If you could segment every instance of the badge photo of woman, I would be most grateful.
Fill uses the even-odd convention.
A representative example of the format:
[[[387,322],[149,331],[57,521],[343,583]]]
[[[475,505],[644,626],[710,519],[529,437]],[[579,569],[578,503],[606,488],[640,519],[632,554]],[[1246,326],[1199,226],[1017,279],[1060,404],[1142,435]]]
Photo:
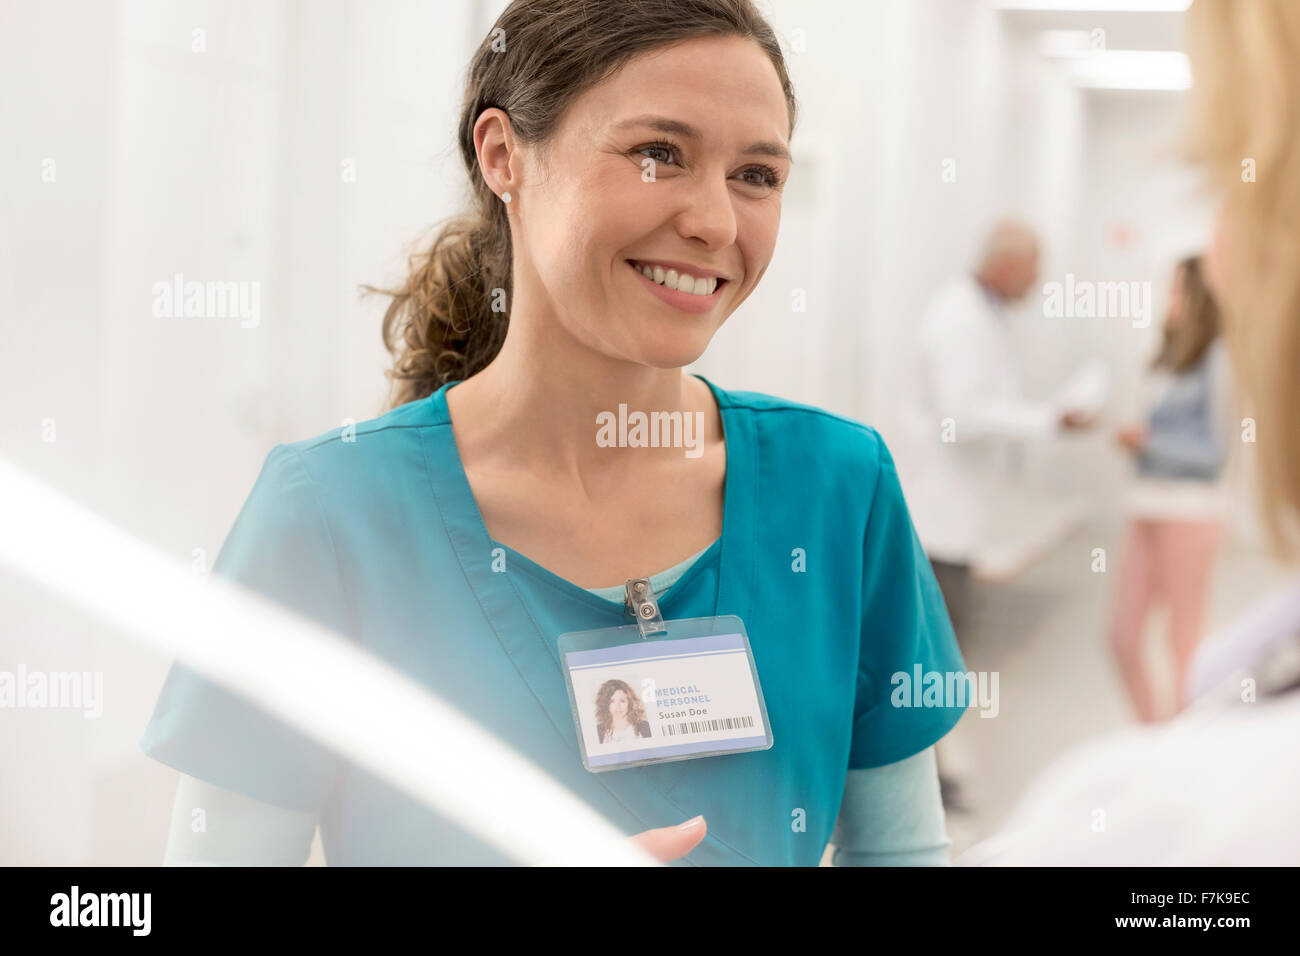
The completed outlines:
[[[651,738],[651,730],[641,701],[625,681],[611,679],[605,681],[598,690],[595,707],[599,742],[603,744],[626,743],[637,738]]]
[[[891,453],[875,428],[845,416],[769,394],[728,390],[686,370],[757,287],[775,254],[798,106],[779,40],[751,0],[513,0],[471,54],[456,136],[469,185],[469,209],[444,224],[391,295],[382,334],[393,356],[391,407],[343,442],[337,429],[274,448],[213,569],[341,631],[497,734],[660,859],[682,865],[817,865],[832,844],[838,864],[950,863],[933,747],[962,718],[965,702],[918,707],[891,706],[892,675],[965,673],[942,597],[911,522]],[[173,670],[142,743],[147,753],[181,771],[171,859],[211,860],[216,842],[189,834],[187,808],[233,801],[224,859],[251,862],[285,837],[276,859],[304,858],[317,823],[329,864],[507,864],[510,860],[411,800],[190,673]],[[769,749],[659,763],[594,774],[584,768],[556,643],[561,633],[627,625],[623,585],[649,575],[665,620],[734,616],[745,624],[775,743]],[[621,409],[704,426],[691,442],[598,441],[599,423]],[[640,727],[638,698],[626,690],[629,715],[611,714],[611,736]]]

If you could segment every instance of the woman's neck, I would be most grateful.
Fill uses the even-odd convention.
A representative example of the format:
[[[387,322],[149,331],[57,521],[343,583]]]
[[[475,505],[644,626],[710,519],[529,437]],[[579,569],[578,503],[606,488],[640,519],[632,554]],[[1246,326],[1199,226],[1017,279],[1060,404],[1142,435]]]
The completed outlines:
[[[621,405],[629,412],[677,412],[703,424],[703,434],[696,436],[704,448],[722,439],[718,409],[706,384],[678,368],[660,369],[601,355],[558,328],[541,335],[527,323],[513,324],[499,353],[485,369],[449,391],[447,400],[453,422],[465,427],[456,435],[465,459],[488,460],[501,467],[543,469],[551,475],[565,475],[585,485],[584,476],[601,475],[644,464],[656,458],[682,460],[682,448],[636,448],[634,455],[618,454],[628,449],[604,447],[597,441],[600,415],[619,417]]]

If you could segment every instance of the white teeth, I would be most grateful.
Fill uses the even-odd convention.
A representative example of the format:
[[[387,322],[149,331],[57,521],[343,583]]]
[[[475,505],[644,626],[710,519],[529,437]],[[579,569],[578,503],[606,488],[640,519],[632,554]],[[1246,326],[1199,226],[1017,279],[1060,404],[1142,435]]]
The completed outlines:
[[[701,295],[710,295],[716,290],[718,280],[714,278],[694,277],[684,273],[679,274],[676,270],[672,269],[665,270],[660,266],[639,265],[635,266],[648,278],[657,283],[672,289],[690,294]]]

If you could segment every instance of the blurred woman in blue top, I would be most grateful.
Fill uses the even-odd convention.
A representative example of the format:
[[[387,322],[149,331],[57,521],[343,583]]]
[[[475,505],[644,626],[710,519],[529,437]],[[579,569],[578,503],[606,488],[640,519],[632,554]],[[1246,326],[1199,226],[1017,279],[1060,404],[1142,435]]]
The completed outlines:
[[[1116,439],[1135,458],[1137,475],[1127,494],[1128,525],[1123,564],[1117,583],[1110,638],[1116,661],[1139,719],[1147,723],[1162,717],[1152,682],[1143,661],[1142,641],[1149,609],[1158,602],[1169,607],[1168,635],[1175,666],[1176,710],[1186,705],[1184,690],[1188,669],[1204,633],[1204,619],[1215,558],[1227,511],[1227,498],[1222,480],[1232,428],[1228,358],[1221,339],[1219,309],[1206,284],[1199,258],[1186,258],[1178,265],[1166,315],[1162,346],[1152,364],[1153,402],[1144,424],[1121,429]]]
[[[446,226],[391,301],[383,331],[396,358],[394,408],[344,439],[335,431],[275,447],[218,558],[215,572],[245,583],[348,635],[508,740],[629,836],[705,817],[660,856],[697,864],[817,864],[837,827],[847,862],[946,862],[946,845],[931,745],[955,725],[966,704],[927,692],[965,670],[938,589],[913,529],[889,452],[874,429],[836,414],[761,394],[729,391],[684,371],[765,274],[776,242],[797,106],[776,38],[748,0],[639,0],[618,4],[515,0],[472,59],[458,142],[470,179],[473,213]],[[736,615],[746,624],[775,742],[764,750],[591,773],[583,767],[556,643],[560,633],[629,624],[624,605],[591,592],[666,568],[700,554],[659,599],[664,619]],[[319,822],[329,863],[504,863],[501,855],[389,786],[186,670],[171,672],[142,745],[152,755],[197,780]],[[603,448],[597,424],[624,409],[699,424],[690,448],[632,440]],[[926,679],[925,705],[893,705],[896,675]],[[415,741],[411,759],[438,762]]]

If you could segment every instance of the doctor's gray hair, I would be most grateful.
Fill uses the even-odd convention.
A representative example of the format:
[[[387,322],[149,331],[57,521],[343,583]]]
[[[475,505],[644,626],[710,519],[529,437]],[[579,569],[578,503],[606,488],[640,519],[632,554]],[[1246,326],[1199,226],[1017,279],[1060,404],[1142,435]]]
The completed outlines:
[[[458,130],[459,149],[470,180],[469,212],[442,221],[430,246],[409,259],[409,275],[398,289],[362,288],[392,297],[383,320],[383,342],[395,361],[390,371],[389,408],[424,398],[449,381],[469,378],[493,360],[504,341],[512,298],[512,243],[505,205],[488,186],[480,170],[473,137],[474,124],[485,109],[498,108],[506,113],[518,142],[545,146],[572,101],[639,55],[699,36],[737,36],[755,41],[772,61],[786,97],[792,132],[798,108],[779,42],[752,0],[513,0],[497,19],[470,62]]]

